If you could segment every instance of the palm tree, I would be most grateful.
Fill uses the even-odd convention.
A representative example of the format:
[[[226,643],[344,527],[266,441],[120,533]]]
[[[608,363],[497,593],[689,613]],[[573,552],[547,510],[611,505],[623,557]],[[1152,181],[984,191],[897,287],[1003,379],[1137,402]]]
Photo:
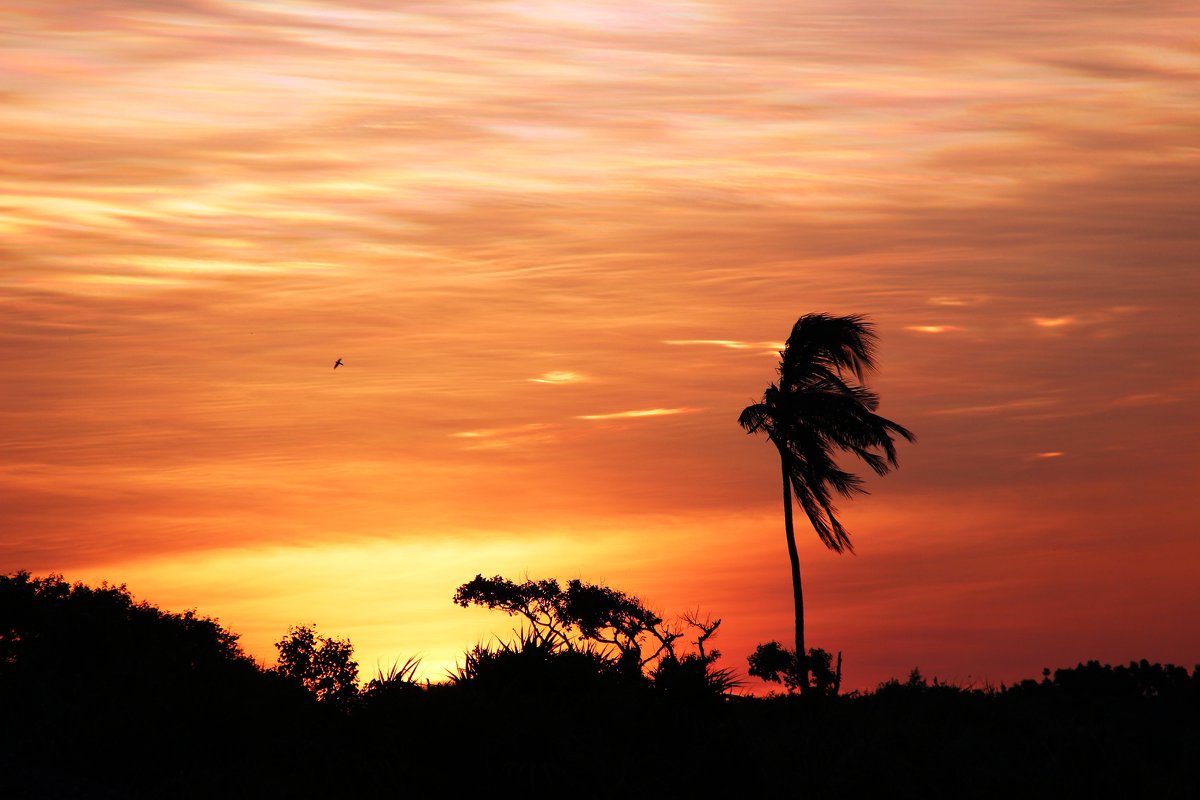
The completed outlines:
[[[762,401],[744,408],[737,423],[749,433],[765,432],[781,458],[785,530],[791,569],[795,610],[795,642],[801,692],[809,685],[809,670],[804,634],[802,583],[792,515],[793,498],[807,516],[818,537],[830,549],[839,553],[853,549],[849,535],[837,518],[832,493],[848,497],[866,492],[859,477],[838,467],[834,457],[838,451],[847,451],[862,460],[879,476],[898,465],[893,435],[915,442],[913,433],[896,423],[875,414],[880,398],[862,384],[863,376],[874,369],[874,351],[877,338],[872,325],[859,315],[839,317],[814,313],[798,319],[781,354],[778,384],[772,384],[765,390]]]

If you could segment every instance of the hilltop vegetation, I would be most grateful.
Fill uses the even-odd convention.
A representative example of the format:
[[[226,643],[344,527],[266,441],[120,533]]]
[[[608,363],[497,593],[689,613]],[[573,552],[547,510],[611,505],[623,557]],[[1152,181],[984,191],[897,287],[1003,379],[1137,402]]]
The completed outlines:
[[[710,645],[719,622],[686,618],[668,623],[632,596],[598,585],[476,577],[453,598],[518,615],[530,623],[513,642],[470,649],[458,671],[441,683],[417,683],[412,660],[359,685],[351,643],[320,635],[310,625],[293,628],[281,639],[279,667],[264,669],[241,652],[236,635],[194,612],[170,613],[134,600],[123,586],[91,587],[19,573],[0,578],[0,766],[5,796],[50,798],[387,796],[501,789],[584,796],[650,792],[663,796],[728,787],[743,795],[767,791],[785,796],[885,792],[890,796],[1113,796],[1194,797],[1200,786],[1200,670],[1142,662],[1115,667],[1091,662],[997,689],[965,689],[927,680],[918,671],[863,694],[791,693],[762,698],[733,695],[736,677]]]

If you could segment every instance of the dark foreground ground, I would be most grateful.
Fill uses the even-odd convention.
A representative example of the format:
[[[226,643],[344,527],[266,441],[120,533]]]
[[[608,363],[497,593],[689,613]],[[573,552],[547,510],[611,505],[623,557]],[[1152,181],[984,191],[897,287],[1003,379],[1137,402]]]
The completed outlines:
[[[40,798],[424,796],[436,792],[507,796],[532,792],[594,797],[631,794],[669,798],[729,786],[743,796],[819,797],[884,793],[893,797],[1200,797],[1200,717],[1195,697],[1154,697],[1071,691],[1053,683],[1029,685],[997,694],[942,687],[897,685],[861,697],[676,699],[641,693],[630,695],[562,691],[562,687],[481,694],[466,686],[414,688],[346,712],[319,705],[285,686],[264,681],[251,696],[234,684],[226,694],[186,686],[148,698],[141,688],[116,681],[81,694],[70,685],[44,686],[22,696],[5,691],[0,776],[3,796]]]
[[[701,682],[665,684],[623,677],[577,655],[514,653],[447,684],[423,686],[394,675],[358,692],[320,703],[304,685],[246,659],[232,635],[212,621],[135,604],[121,591],[24,580],[0,580],[0,798],[316,798],[618,796],[656,797],[1075,797],[1200,798],[1200,671],[1145,663],[1124,666],[1082,665],[997,691],[965,690],[926,682],[917,675],[858,696],[727,697]]]

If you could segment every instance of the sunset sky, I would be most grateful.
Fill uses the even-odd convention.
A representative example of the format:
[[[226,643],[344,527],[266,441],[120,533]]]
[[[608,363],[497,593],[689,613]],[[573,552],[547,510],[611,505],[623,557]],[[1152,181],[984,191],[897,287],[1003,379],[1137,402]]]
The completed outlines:
[[[1083,660],[1200,662],[1200,466],[1200,10],[1194,2],[621,0],[311,0],[14,0],[0,16],[0,569],[127,584],[138,600],[217,617],[263,662],[291,624],[352,640],[365,678],[415,654],[435,681],[474,643],[510,634],[514,620],[450,603],[455,588],[478,573],[606,582],[669,614],[697,610],[721,618],[722,664],[743,672],[755,643],[791,636],[792,609],[775,451],[735,423],[771,380],[789,328],[803,313],[866,314],[878,327],[880,412],[917,432],[893,475],[868,480],[869,495],[839,505],[858,554],[836,556],[799,525],[810,645],[843,652],[846,686],[865,689],[913,668],[963,684],[1010,681]]]

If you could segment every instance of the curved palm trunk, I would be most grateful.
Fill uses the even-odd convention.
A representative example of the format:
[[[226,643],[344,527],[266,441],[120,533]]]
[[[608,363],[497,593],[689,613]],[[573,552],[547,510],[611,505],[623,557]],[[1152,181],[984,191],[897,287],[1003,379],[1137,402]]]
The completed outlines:
[[[804,695],[809,683],[809,671],[804,638],[803,595],[798,552],[794,533],[791,489],[786,460],[781,458],[783,483],[784,518],[786,538],[790,562],[795,612],[795,651],[799,670],[800,692]]]

